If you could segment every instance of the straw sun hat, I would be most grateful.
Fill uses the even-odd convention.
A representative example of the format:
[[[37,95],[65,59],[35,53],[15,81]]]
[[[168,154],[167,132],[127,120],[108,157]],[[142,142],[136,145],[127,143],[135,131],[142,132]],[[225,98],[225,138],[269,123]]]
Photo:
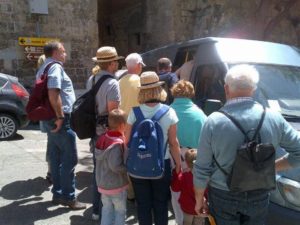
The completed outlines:
[[[146,71],[141,74],[140,79],[141,86],[138,88],[143,89],[148,89],[157,87],[163,85],[164,83],[163,81],[159,81],[159,77],[158,76],[155,72],[151,71]]]
[[[115,48],[110,46],[106,46],[99,48],[96,53],[96,56],[91,59],[95,62],[109,62],[125,58],[122,56],[118,56],[117,52]]]

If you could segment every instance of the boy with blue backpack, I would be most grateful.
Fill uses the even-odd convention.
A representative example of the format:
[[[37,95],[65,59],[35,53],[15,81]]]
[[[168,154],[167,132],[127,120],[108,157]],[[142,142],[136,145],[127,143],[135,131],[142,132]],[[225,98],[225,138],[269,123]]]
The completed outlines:
[[[103,206],[102,208],[101,225],[121,225],[125,224],[127,191],[128,183],[127,172],[124,160],[124,132],[126,121],[126,114],[121,109],[114,109],[109,113],[108,120],[109,129],[97,139],[95,154],[96,162],[96,178],[98,190],[101,194],[101,198]]]

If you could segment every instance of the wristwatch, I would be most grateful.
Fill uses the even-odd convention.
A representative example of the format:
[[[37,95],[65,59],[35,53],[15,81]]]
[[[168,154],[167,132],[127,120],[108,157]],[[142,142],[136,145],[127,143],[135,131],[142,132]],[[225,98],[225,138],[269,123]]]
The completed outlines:
[[[58,119],[56,120],[64,120],[65,117],[61,116],[56,118]]]

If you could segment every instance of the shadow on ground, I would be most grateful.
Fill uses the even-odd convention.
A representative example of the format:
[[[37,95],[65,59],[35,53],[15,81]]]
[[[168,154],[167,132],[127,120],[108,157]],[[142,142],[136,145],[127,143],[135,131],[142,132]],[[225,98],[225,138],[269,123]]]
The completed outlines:
[[[33,123],[31,122],[25,127],[18,130],[40,130],[40,127],[38,123]],[[24,138],[23,136],[17,133],[14,136],[7,139],[4,141],[16,141],[23,140]]]
[[[8,201],[8,204],[0,208],[0,224],[11,225],[34,225],[36,221],[49,219],[70,212],[68,208],[62,206],[60,207],[55,206],[51,203],[51,199],[43,199],[42,194],[46,191],[50,191],[50,186],[44,178],[40,177],[33,178],[35,179],[15,181],[2,187],[0,193],[0,197]],[[76,187],[79,191],[77,196],[79,201],[90,204],[92,203],[92,186],[93,176],[92,172],[80,171],[76,173]],[[90,207],[83,211],[83,215],[72,215],[64,220],[64,224],[79,225],[90,225],[99,224],[99,221],[95,221],[91,220],[92,208]],[[137,224],[136,211],[135,203],[127,201],[127,215],[126,224],[130,225]],[[173,213],[169,219],[174,219]]]
[[[47,181],[40,177],[32,179],[13,182],[4,186],[1,190],[0,195],[3,199],[10,200],[14,200],[13,202],[0,208],[0,224],[12,225],[34,225],[35,221],[41,220],[49,218],[68,212],[68,209],[64,208],[59,208],[52,210],[49,208],[54,207],[50,201],[44,201],[43,197],[40,197],[44,191],[49,191],[49,185]]]
[[[5,139],[5,141],[17,141],[22,140],[25,138],[23,136],[17,133],[14,135],[15,136]]]
[[[93,194],[92,191],[93,174],[94,173],[90,172],[81,171],[76,174],[77,185],[77,189],[81,190],[80,194],[78,196],[78,200],[79,200],[85,203],[92,203]],[[92,211],[92,206],[84,211],[83,216],[81,216],[75,215],[70,217],[70,219],[71,225],[75,225],[94,224],[99,224],[99,222],[92,221],[91,219]],[[136,209],[135,203],[130,201],[127,201],[127,215],[126,224],[130,225],[135,224],[137,224]]]
[[[1,189],[0,194],[1,197],[8,200],[18,200],[26,198],[33,196],[41,196],[44,191],[48,191],[49,189],[49,184],[44,178],[40,177],[37,177],[33,179],[16,181],[6,185]]]

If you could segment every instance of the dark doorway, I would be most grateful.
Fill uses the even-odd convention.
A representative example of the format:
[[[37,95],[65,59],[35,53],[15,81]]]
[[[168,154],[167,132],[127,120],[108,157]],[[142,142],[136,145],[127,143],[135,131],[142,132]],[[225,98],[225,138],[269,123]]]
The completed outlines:
[[[115,46],[119,54],[126,55],[131,52],[142,52],[144,44],[144,32],[145,26],[144,26],[146,18],[142,15],[145,15],[146,1],[144,0],[98,0],[98,19],[99,41],[99,46],[108,45]]]

